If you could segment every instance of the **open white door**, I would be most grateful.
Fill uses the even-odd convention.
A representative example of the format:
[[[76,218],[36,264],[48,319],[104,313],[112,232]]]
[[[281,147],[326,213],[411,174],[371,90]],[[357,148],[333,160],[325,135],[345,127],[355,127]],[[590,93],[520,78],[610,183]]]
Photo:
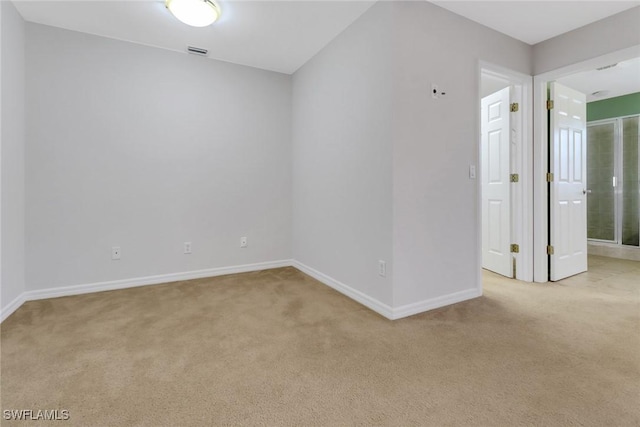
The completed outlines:
[[[549,232],[550,236],[550,280],[555,281],[583,272],[587,270],[586,188],[586,95],[556,83],[550,83],[550,98],[553,103],[549,116],[550,158],[550,200],[549,204],[550,214]]]
[[[508,277],[512,277],[512,260],[510,252],[511,211],[510,186],[510,88],[508,87],[482,99],[481,104],[481,168],[482,190],[482,267]]]

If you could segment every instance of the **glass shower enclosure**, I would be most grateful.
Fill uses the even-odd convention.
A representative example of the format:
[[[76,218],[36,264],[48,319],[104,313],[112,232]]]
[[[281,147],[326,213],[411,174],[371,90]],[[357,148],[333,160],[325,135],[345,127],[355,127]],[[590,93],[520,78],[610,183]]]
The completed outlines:
[[[640,243],[640,180],[639,176],[640,164],[640,115],[596,121],[588,123],[587,132],[587,183],[588,187],[587,208],[587,236],[589,240],[614,244],[639,247]]]

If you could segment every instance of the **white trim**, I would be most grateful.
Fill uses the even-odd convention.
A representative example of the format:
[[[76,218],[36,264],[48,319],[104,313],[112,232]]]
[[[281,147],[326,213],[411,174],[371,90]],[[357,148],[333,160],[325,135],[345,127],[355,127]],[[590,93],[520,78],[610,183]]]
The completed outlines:
[[[519,213],[513,220],[514,232],[513,230],[514,243],[518,243],[520,247],[520,253],[516,255],[518,261],[516,276],[518,280],[530,282],[534,280],[534,218],[533,214],[534,206],[534,178],[531,166],[533,158],[533,122],[532,111],[533,81],[532,76],[521,73],[481,60],[479,64],[478,91],[478,112],[480,108],[481,96],[481,82],[482,74],[488,74],[505,80],[516,87],[516,96],[521,107],[520,143],[520,156],[516,161],[518,170],[511,171],[520,173],[519,193],[513,202],[520,205],[514,208],[514,213]],[[478,198],[477,202],[478,216],[478,249],[480,270],[478,276],[481,282],[482,251],[481,194],[481,171],[479,167],[477,187]],[[477,135],[480,135],[480,113],[477,117]],[[480,141],[478,140],[477,148],[478,152],[477,157],[481,159],[480,146]],[[482,289],[481,283],[478,288]]]
[[[482,290],[478,288],[474,288],[462,291],[446,295],[394,308],[393,311],[393,319],[398,319],[410,316],[427,311],[439,308],[464,301],[482,296]]]
[[[475,116],[476,120],[475,127],[476,125],[475,134],[481,137],[476,144],[476,158],[475,162],[476,176],[476,267],[477,271],[476,278],[476,287],[481,295],[483,290],[482,257],[483,259],[482,246],[482,180],[483,178],[481,169],[482,159],[481,136],[481,130],[482,110],[481,106],[482,94],[482,79],[483,67],[488,65],[482,61],[479,61],[476,85],[477,85],[477,92],[476,107],[478,112]]]
[[[608,118],[591,121],[587,121],[588,125],[597,124],[606,124],[606,122],[609,122],[614,121],[618,119],[622,119],[640,117],[640,113],[634,113],[636,114],[632,114],[623,116],[616,116]],[[604,100],[611,99],[613,98],[606,98],[608,99],[604,99]],[[594,102],[599,102],[597,101],[591,101]],[[620,96],[624,96],[626,95],[622,95]]]
[[[438,308],[481,296],[482,292],[482,288],[475,288],[409,304],[394,308],[375,299],[333,278],[310,267],[298,261],[294,260],[293,267],[308,275],[383,316],[391,320],[395,320]]]
[[[548,122],[546,104],[548,83],[562,77],[579,72],[622,61],[640,56],[640,44],[632,47],[604,55],[534,76],[534,120],[535,126],[533,134],[534,162],[533,166],[534,182],[534,198],[533,202],[534,212],[534,272],[534,282],[547,282],[549,273],[546,249],[548,242],[548,205],[546,175],[548,164]]]
[[[60,297],[137,287],[225,275],[234,274],[292,266],[328,286],[390,320],[395,320],[481,296],[483,291],[480,287],[454,293],[394,308],[296,260],[280,260],[276,261],[184,272],[86,284],[23,292],[6,307],[2,308],[0,314],[0,323],[8,317],[27,301]]]
[[[11,302],[5,307],[0,308],[0,323],[2,322],[18,309],[26,301],[24,292],[19,295]]]
[[[79,285],[58,287],[40,290],[27,291],[22,293],[6,307],[1,308],[0,323],[27,301],[44,299],[83,294],[152,285],[203,278],[257,271],[292,266],[292,260],[279,260],[274,261],[234,266],[215,268],[185,272],[173,273],[135,278],[101,282]]]
[[[536,125],[534,131],[534,228],[534,281],[544,283],[548,281],[549,270],[547,250],[548,240],[548,185],[546,181],[546,173],[548,169],[548,120],[546,107],[547,93],[547,81],[535,75],[534,80],[534,121]]]
[[[292,260],[280,260],[275,261],[258,263],[235,266],[214,268],[185,272],[173,273],[135,278],[86,284],[73,286],[59,287],[25,292],[25,300],[34,300],[74,295],[144,286],[210,277],[256,271],[291,266]]]
[[[302,272],[356,301],[368,308],[389,319],[394,320],[394,315],[393,308],[335,279],[308,266],[296,260],[294,260],[292,265]]]
[[[588,241],[588,254],[598,256],[636,261],[640,261],[640,247],[606,242]]]

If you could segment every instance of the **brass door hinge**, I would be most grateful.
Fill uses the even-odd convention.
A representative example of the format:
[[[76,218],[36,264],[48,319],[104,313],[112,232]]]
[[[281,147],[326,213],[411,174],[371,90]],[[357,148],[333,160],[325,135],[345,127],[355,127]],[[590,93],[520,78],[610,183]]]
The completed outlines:
[[[547,254],[550,255],[554,255],[554,247],[550,245],[548,245],[547,248]]]
[[[554,174],[552,173],[548,173],[547,172],[546,177],[547,182],[553,182],[554,180]]]
[[[517,112],[519,109],[519,104],[517,103],[511,103],[510,106],[510,112]]]
[[[554,101],[552,100],[548,100],[546,104],[547,110],[550,110],[554,108]]]
[[[513,253],[519,253],[519,245],[517,244],[511,244],[510,247],[510,252]]]
[[[519,174],[510,174],[510,181],[511,183],[515,183],[519,182]]]

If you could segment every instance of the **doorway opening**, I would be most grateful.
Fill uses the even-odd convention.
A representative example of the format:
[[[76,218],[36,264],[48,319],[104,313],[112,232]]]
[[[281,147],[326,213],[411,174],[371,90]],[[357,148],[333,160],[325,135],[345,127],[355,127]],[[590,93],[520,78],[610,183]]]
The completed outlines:
[[[481,267],[506,277],[526,281],[533,281],[533,261],[532,176],[531,121],[532,77],[487,63],[480,63],[480,99],[479,184],[480,241]]]
[[[640,168],[640,60],[640,45],[632,48],[596,58],[535,77],[534,115],[536,124],[534,132],[534,216],[536,233],[534,237],[534,278],[536,282],[556,281],[588,270],[588,256],[601,255],[640,261],[640,183],[638,175]]]
[[[640,193],[639,182],[640,155],[639,151],[640,105],[640,56],[577,73],[558,79],[561,83],[577,89],[586,94],[587,106],[587,239],[589,254],[640,260]]]

